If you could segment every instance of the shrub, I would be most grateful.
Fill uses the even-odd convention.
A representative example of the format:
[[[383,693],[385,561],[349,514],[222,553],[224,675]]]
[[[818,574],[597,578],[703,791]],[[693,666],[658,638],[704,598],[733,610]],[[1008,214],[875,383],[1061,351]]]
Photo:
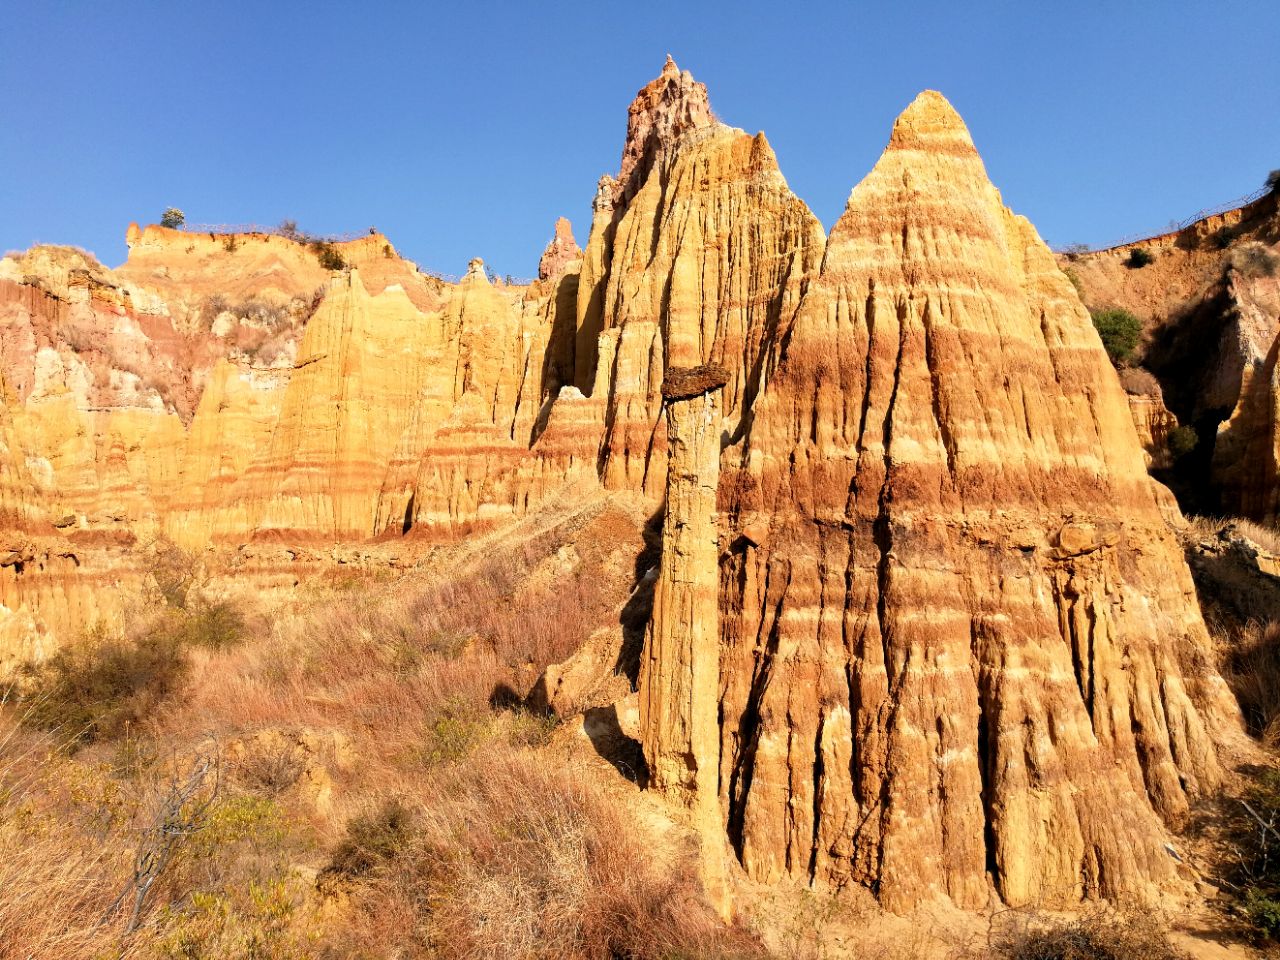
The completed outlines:
[[[184,609],[195,588],[203,585],[205,579],[200,558],[194,553],[165,538],[159,538],[152,543],[144,564],[147,571],[151,576],[165,604],[170,607]]]
[[[1083,303],[1084,297],[1084,291],[1083,286],[1078,275],[1074,269],[1069,267],[1064,270],[1065,275],[1074,288],[1077,295]]]
[[[346,268],[347,264],[341,253],[332,242],[321,240],[314,240],[308,245],[323,268],[329,270],[341,270]]]
[[[228,235],[223,242],[223,247],[226,252],[233,253],[238,249],[238,244],[235,235]]]
[[[169,207],[163,212],[159,222],[162,227],[173,229],[180,229],[185,223],[185,216],[182,210],[175,207]]]
[[[1011,960],[1186,960],[1186,956],[1172,944],[1166,932],[1150,918],[1128,918],[1106,913],[1097,913],[1074,921],[1042,923],[1035,922],[1016,924],[1014,928],[996,941],[994,955]]]
[[[1069,259],[1074,260],[1084,254],[1091,252],[1091,247],[1088,243],[1069,243],[1060,250]]]
[[[297,222],[291,219],[286,219],[281,221],[277,229],[278,234],[288,239],[299,241],[303,240],[303,235],[299,230]]]
[[[1117,364],[1129,358],[1139,343],[1142,331],[1141,321],[1128,311],[1118,308],[1094,311],[1090,314],[1102,340],[1103,345],[1112,361]]]
[[[345,836],[333,854],[324,873],[351,878],[366,875],[379,866],[395,859],[406,847],[412,835],[413,819],[410,811],[398,799],[385,802],[374,811],[357,817],[348,823]]]
[[[1240,890],[1246,915],[1257,928],[1269,936],[1280,938],[1280,831],[1280,771],[1269,768],[1254,776],[1243,796],[1236,801],[1236,815],[1229,823],[1229,850],[1233,859],[1228,865],[1230,881]]]
[[[1139,269],[1153,263],[1155,259],[1154,255],[1149,251],[1144,248],[1135,247],[1130,250],[1129,256],[1125,262],[1125,265],[1132,269]]]
[[[172,628],[176,640],[181,645],[213,650],[223,650],[236,644],[244,638],[246,631],[245,619],[237,607],[227,601],[210,601],[201,599],[186,611],[185,616],[179,616]]]
[[[1199,443],[1198,432],[1191,425],[1182,425],[1169,432],[1165,442],[1170,453],[1175,460],[1180,459],[1193,451]]]
[[[1280,169],[1273,169],[1267,176],[1264,182],[1264,186],[1272,192],[1280,191]]]
[[[24,722],[56,733],[71,747],[113,738],[150,716],[156,707],[183,686],[188,670],[187,659],[176,636],[163,630],[146,634],[135,642],[95,632],[79,643],[66,646],[44,662],[24,669],[26,684]]]

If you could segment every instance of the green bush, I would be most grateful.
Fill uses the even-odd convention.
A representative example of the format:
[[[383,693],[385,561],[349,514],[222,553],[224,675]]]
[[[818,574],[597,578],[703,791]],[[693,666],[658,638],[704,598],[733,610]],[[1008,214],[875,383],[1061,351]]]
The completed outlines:
[[[380,865],[394,860],[410,841],[413,831],[412,813],[399,801],[394,799],[385,802],[373,812],[356,817],[348,823],[345,836],[334,852],[323,873],[351,878],[366,875]]]
[[[77,644],[66,646],[44,662],[26,667],[23,720],[30,725],[53,732],[71,747],[113,738],[149,716],[156,706],[181,689],[187,674],[188,662],[178,638],[166,631],[155,631],[134,642],[96,632]]]
[[[1193,451],[1198,444],[1198,433],[1194,428],[1188,425],[1183,425],[1171,430],[1166,439],[1167,448],[1175,460],[1180,459]]]
[[[315,240],[310,243],[310,248],[323,268],[329,270],[341,270],[347,267],[347,263],[334,244],[328,241],[320,240]]]
[[[222,650],[234,645],[244,638],[246,631],[245,621],[239,609],[229,602],[201,600],[188,609],[185,615],[179,616],[171,629],[176,640],[182,645],[214,650]]]
[[[1144,248],[1135,247],[1131,249],[1129,256],[1125,263],[1130,269],[1138,269],[1146,266],[1154,262],[1155,258],[1153,254]]]
[[[1244,905],[1246,913],[1255,926],[1273,938],[1280,938],[1280,895],[1267,895],[1255,888],[1250,888],[1245,892]]]
[[[1093,311],[1091,315],[1095,327],[1098,331],[1105,349],[1112,361],[1117,364],[1129,358],[1133,353],[1139,342],[1142,331],[1141,321],[1128,311],[1118,308]]]
[[[163,212],[159,222],[162,227],[173,229],[180,229],[185,223],[185,216],[182,210],[175,207],[169,207]]]
[[[1077,295],[1083,303],[1084,297],[1084,291],[1082,283],[1078,275],[1074,269],[1069,267],[1064,270],[1065,275],[1075,290]]]

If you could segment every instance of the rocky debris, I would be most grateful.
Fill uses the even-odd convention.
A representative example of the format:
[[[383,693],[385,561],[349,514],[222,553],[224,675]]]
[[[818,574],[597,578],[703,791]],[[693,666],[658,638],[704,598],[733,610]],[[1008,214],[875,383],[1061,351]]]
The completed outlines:
[[[228,742],[223,749],[223,759],[234,779],[240,786],[272,796],[290,792],[296,793],[321,817],[330,817],[333,811],[333,773],[348,770],[355,760],[352,748],[345,735],[334,731],[288,730],[267,728]]]
[[[564,273],[569,264],[581,258],[582,251],[574,238],[570,221],[563,216],[556,220],[554,235],[541,256],[538,268],[538,277],[542,280],[554,279]]]
[[[720,364],[712,363],[693,368],[670,368],[662,384],[661,395],[670,403],[691,399],[722,387],[728,382],[730,374],[727,368]],[[672,417],[668,407],[668,420]],[[670,431],[668,431],[670,444]]]
[[[1175,651],[1180,643],[1205,651],[1208,641],[1186,565],[1167,525],[1120,387],[1084,309],[1030,224],[1005,210],[960,119],[940,95],[926,91],[898,118],[885,154],[853,193],[829,240],[821,274],[809,287],[739,452],[730,449],[720,497],[731,523],[721,568],[721,793],[728,836],[748,874],[769,883],[788,876],[820,885],[863,884],[893,910],[942,896],[967,909],[985,905],[994,889],[1009,905],[1069,903],[1086,896],[1147,901],[1178,880],[1163,837],[1221,776],[1210,731],[1234,730],[1235,714],[1220,678],[1185,674]]]
[[[1280,540],[1274,532],[1249,523],[1197,521],[1183,530],[1187,558],[1205,604],[1236,623],[1280,621]]]

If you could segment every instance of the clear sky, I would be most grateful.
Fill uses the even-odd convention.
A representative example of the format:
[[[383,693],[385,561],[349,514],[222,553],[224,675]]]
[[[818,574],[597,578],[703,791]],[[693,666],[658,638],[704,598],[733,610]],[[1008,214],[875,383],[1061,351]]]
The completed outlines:
[[[154,222],[166,206],[178,205],[192,222],[273,224],[290,217],[312,232],[361,231],[374,224],[423,267],[460,273],[471,256],[481,255],[499,273],[531,275],[557,215],[568,215],[584,243],[596,179],[618,167],[629,101],[658,72],[667,51],[709,87],[713,108],[725,122],[769,136],[788,182],[829,228],[884,146],[893,119],[923,87],[942,90],[965,118],[1006,204],[1031,218],[1048,242],[1105,244],[1252,191],[1280,161],[1280,0],[1176,0],[857,2],[634,2],[448,3],[93,0],[50,2],[0,3],[0,250],[51,241],[86,246],[111,266],[122,262],[128,221]]]

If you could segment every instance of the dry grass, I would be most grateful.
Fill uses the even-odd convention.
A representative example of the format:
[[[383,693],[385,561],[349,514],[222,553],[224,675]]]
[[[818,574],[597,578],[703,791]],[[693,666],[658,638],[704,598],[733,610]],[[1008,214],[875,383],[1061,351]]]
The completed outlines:
[[[518,705],[546,665],[568,657],[610,612],[614,599],[591,577],[570,575],[540,587],[522,584],[540,558],[503,555],[452,576],[369,584],[365,589],[345,589],[327,603],[308,604],[277,619],[270,637],[215,655],[197,652],[193,657],[193,679],[182,717],[174,717],[173,726],[202,723],[235,733],[264,728],[342,729],[368,744],[363,761],[393,767],[431,751],[435,739],[458,739],[461,726],[482,721],[493,709]]]
[[[1015,915],[1015,921],[994,939],[992,954],[1003,960],[1188,960],[1185,954],[1172,944],[1164,927],[1151,915],[1125,916],[1109,912],[1096,912],[1071,921],[1050,920],[1034,915]]]
[[[1268,553],[1280,555],[1280,531],[1273,527],[1246,519],[1234,517],[1227,519],[1203,516],[1187,516],[1189,534],[1198,539],[1213,539],[1223,535],[1237,535],[1251,542]]]
[[[1272,554],[1280,554],[1280,532],[1269,526],[1244,519],[1238,519],[1232,521],[1237,530],[1245,537]]]
[[[358,894],[362,918],[359,927],[384,931],[386,951],[456,960],[502,957],[514,960],[581,960],[764,957],[756,939],[722,924],[703,899],[691,855],[674,851],[664,861],[664,852],[642,828],[621,798],[609,795],[583,766],[498,746],[475,756],[467,763],[441,768],[424,784],[412,821],[404,814],[360,819],[351,833],[375,839],[341,846],[342,863],[354,861],[367,878]]]
[[[23,944],[12,956],[227,958],[368,956],[653,958],[762,956],[752,937],[722,926],[702,898],[687,854],[665,848],[633,813],[634,795],[612,796],[604,774],[555,745],[552,722],[519,706],[544,665],[567,657],[595,628],[615,623],[630,584],[603,574],[603,560],[575,562],[555,535],[449,568],[443,560],[433,576],[351,577],[306,590],[265,617],[249,618],[238,644],[183,639],[181,684],[69,756],[49,733],[20,724],[13,700],[0,707],[7,737],[0,765],[0,942]],[[99,920],[127,885],[167,777],[211,737],[229,759],[219,798],[147,895],[137,932],[126,934],[122,916]],[[206,609],[205,582],[172,562],[160,572],[175,572],[159,620],[190,620]],[[84,706],[99,710],[107,698],[90,693]]]
[[[1162,399],[1163,394],[1158,381],[1153,374],[1144,368],[1134,366],[1121,368],[1119,372],[1121,384],[1128,394]]]
[[[1248,730],[1272,748],[1280,747],[1280,623],[1261,624],[1255,620],[1241,625],[1220,625],[1217,630],[1220,648],[1222,675],[1239,702]]]

